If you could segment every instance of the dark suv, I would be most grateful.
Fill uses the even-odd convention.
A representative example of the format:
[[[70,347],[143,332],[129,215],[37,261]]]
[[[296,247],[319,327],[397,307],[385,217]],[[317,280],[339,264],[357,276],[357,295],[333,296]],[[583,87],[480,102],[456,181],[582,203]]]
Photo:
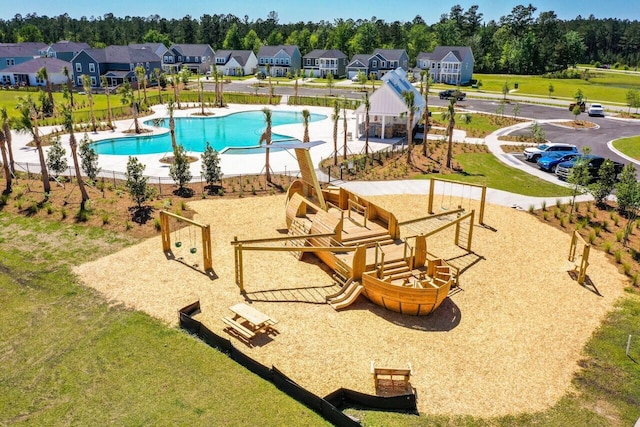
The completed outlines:
[[[577,161],[582,159],[588,161],[587,167],[592,180],[595,180],[598,176],[599,170],[606,159],[600,156],[590,155],[580,155],[571,160],[561,163],[556,166],[556,174],[559,179],[564,180],[568,180],[572,169]],[[624,165],[618,162],[612,161],[614,165],[614,169],[616,177],[622,172]]]

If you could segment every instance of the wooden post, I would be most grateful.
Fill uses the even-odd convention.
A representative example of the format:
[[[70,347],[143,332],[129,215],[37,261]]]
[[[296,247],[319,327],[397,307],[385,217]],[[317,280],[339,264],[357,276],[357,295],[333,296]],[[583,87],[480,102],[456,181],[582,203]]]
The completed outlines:
[[[169,219],[165,212],[161,210],[160,215],[160,221],[162,241],[162,246],[164,252],[170,251],[171,247]]]
[[[428,197],[428,211],[429,215],[434,213],[433,209],[433,205],[435,186],[435,182],[434,178],[430,178],[430,189]]]
[[[423,267],[425,265],[427,257],[427,245],[426,238],[423,234],[416,237],[415,244],[415,253],[414,266],[417,268]]]
[[[205,271],[212,270],[212,249],[210,231],[210,225],[205,225],[201,230],[203,246],[203,267]]]
[[[486,194],[487,188],[488,187],[484,186],[482,187],[481,200],[479,214],[478,220],[480,224],[484,225],[484,209],[485,211]]]

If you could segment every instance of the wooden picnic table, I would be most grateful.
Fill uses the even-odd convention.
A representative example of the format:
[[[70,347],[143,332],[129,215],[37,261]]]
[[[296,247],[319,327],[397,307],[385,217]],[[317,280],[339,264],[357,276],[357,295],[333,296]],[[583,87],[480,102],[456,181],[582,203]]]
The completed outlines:
[[[223,321],[236,332],[247,339],[251,339],[255,337],[257,332],[264,332],[277,323],[277,321],[264,313],[245,303],[238,303],[228,308],[234,313],[234,318],[224,317]],[[248,322],[247,326],[244,321]]]

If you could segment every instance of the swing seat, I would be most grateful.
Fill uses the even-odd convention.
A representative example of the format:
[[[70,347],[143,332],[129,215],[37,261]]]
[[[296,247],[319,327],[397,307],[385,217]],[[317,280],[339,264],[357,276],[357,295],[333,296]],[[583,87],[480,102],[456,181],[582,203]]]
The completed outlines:
[[[191,249],[190,247],[190,252],[191,254],[195,254],[197,252],[197,248],[193,247]]]
[[[176,241],[178,242],[175,242],[175,246],[178,248],[179,248],[183,245],[182,244],[180,241]]]

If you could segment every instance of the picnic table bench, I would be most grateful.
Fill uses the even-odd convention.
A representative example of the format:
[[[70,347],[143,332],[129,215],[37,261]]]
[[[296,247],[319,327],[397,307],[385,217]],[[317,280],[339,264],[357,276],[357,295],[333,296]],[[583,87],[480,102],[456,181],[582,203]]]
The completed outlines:
[[[383,385],[390,385],[393,392],[396,388],[396,384],[399,384],[398,389],[405,391],[409,389],[410,376],[412,375],[412,367],[410,363],[407,363],[407,368],[396,368],[376,367],[374,361],[371,362],[371,372],[373,376],[375,389],[378,390]]]
[[[234,305],[229,308],[234,314],[233,318],[226,316],[222,318],[223,322],[236,333],[246,339],[251,340],[260,332],[266,332],[276,324],[277,320],[244,303],[240,303]]]

